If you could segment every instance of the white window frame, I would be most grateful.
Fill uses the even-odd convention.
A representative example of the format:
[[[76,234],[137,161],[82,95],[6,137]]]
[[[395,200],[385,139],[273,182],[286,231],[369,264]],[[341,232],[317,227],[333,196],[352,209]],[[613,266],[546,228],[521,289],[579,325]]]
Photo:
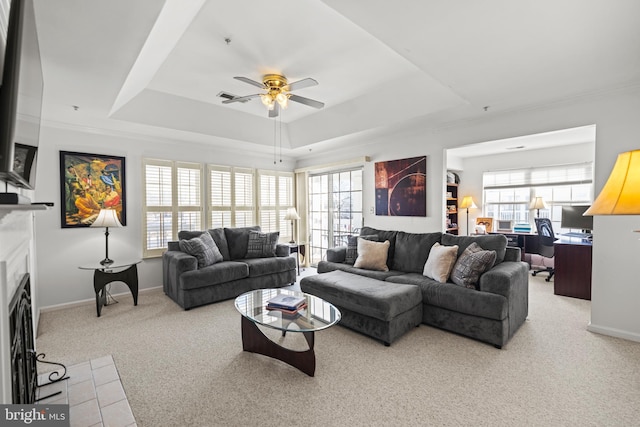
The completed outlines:
[[[153,212],[170,213],[172,218],[171,223],[171,240],[177,240],[178,236],[179,220],[179,214],[183,212],[200,212],[200,220],[199,229],[203,229],[205,214],[203,204],[204,197],[203,174],[203,165],[198,163],[180,162],[156,159],[143,159],[143,192],[144,196],[142,210],[143,248],[143,258],[160,257],[167,248],[165,247],[149,249],[147,244],[148,240],[148,232],[147,214]],[[165,205],[153,206],[147,205],[147,166],[167,167],[171,168],[171,205]],[[178,169],[190,169],[199,171],[199,193],[195,202],[187,205],[179,205]]]
[[[500,205],[518,205],[524,208],[527,212],[526,222],[533,223],[533,219],[537,214],[536,210],[530,208],[530,202],[537,196],[545,195],[544,200],[547,205],[547,209],[540,209],[539,216],[545,218],[549,218],[556,232],[561,231],[561,207],[567,205],[573,205],[590,204],[593,199],[593,162],[588,162],[577,164],[555,165],[510,170],[490,171],[483,173],[483,199],[484,215],[488,216],[491,205],[495,207],[495,211],[500,212]],[[524,190],[528,191],[529,196],[528,200],[488,202],[487,191],[509,191]],[[550,196],[556,193],[566,193],[570,193],[569,197],[562,198]],[[585,185],[589,187],[588,191],[580,191]],[[494,218],[498,219],[511,219],[509,218]]]
[[[296,191],[295,174],[292,172],[287,172],[268,170],[258,170],[256,187],[258,196],[258,202],[257,223],[260,225],[263,232],[269,232],[280,231],[280,241],[288,241],[293,240],[291,226],[291,222],[284,219],[287,209],[295,207],[295,197]],[[262,190],[262,181],[263,177],[273,177],[275,180],[275,195],[274,204],[268,200]],[[276,220],[275,229],[262,223],[262,214],[268,211],[274,213]],[[283,178],[290,184],[287,187]]]
[[[207,204],[206,223],[208,228],[216,228],[220,226],[231,227],[255,225],[257,223],[256,214],[256,174],[254,169],[209,164],[207,167],[206,192],[207,190]],[[211,176],[213,172],[219,172],[228,173],[230,181],[229,194],[229,204],[214,205],[213,202],[211,182]],[[243,204],[238,201],[238,191],[240,191],[237,184],[238,179],[241,174],[244,175],[251,175],[251,191],[250,204]],[[229,224],[213,224],[212,217],[214,212],[229,212]],[[251,212],[249,224],[246,223],[238,225],[238,215],[242,212]]]

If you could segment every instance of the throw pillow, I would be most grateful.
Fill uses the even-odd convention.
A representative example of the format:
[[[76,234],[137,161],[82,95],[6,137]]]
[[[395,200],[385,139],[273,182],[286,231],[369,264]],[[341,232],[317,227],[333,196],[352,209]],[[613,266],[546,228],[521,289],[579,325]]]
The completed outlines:
[[[276,247],[279,237],[279,232],[265,233],[254,231],[250,231],[247,249],[246,258],[276,257]]]
[[[359,237],[357,240],[357,248],[358,256],[353,267],[371,270],[384,271],[389,271],[386,263],[390,244],[390,243],[387,239],[384,243],[369,241]]]
[[[480,276],[494,265],[497,255],[495,251],[484,250],[475,242],[470,244],[458,258],[454,266],[451,276],[452,281],[457,285],[466,287],[472,289],[477,289]]]
[[[182,251],[196,257],[198,261],[198,268],[202,268],[214,264],[223,260],[223,257],[212,238],[208,232],[204,232],[200,236],[189,239],[183,239],[179,240],[179,246]]]
[[[346,252],[345,263],[354,264],[358,256],[357,247],[357,241],[358,237],[371,241],[378,241],[378,235],[367,235],[365,236],[348,236],[348,243]]]
[[[433,279],[441,283],[446,283],[456,262],[458,246],[442,246],[437,242],[431,247],[428,258],[424,266],[423,275]]]
[[[225,228],[224,229],[225,236],[227,241],[229,256],[231,260],[237,260],[246,258],[248,244],[249,234],[250,231],[262,232],[260,226],[253,226],[251,227],[247,227]]]

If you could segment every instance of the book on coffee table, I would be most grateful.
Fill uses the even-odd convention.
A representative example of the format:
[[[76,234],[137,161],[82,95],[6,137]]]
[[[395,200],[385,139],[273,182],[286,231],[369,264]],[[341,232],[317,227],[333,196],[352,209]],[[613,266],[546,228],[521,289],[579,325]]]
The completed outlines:
[[[306,303],[306,299],[303,297],[284,294],[279,294],[272,298],[267,301],[267,308],[274,309],[279,309],[291,311],[297,311],[302,305]]]
[[[277,307],[273,307],[268,304],[266,307],[267,310],[272,311],[278,311],[286,315],[294,315],[299,314],[299,311],[304,309],[307,308],[307,304],[303,302],[303,304],[296,308],[291,310]]]

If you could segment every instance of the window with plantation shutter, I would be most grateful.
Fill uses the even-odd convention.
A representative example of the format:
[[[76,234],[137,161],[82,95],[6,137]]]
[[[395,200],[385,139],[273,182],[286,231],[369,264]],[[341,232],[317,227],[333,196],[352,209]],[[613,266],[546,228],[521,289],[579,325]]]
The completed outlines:
[[[287,209],[295,206],[294,174],[289,172],[269,171],[258,172],[254,169],[215,165],[207,165],[205,174],[203,164],[153,159],[143,159],[143,189],[144,195],[143,218],[143,253],[145,257],[159,256],[166,250],[169,241],[175,241],[179,231],[185,230],[194,231],[222,227],[245,227],[259,224],[265,232],[279,231],[281,241],[291,240],[291,222],[283,220]]]
[[[169,241],[176,240],[178,231],[183,230],[198,230],[202,229],[203,210],[201,185],[202,179],[202,166],[198,164],[174,162],[162,160],[143,159],[143,189],[145,196],[143,208],[143,230],[144,240],[143,253],[145,257],[161,255],[166,248]]]
[[[269,171],[262,170],[258,172],[259,188],[260,188],[259,197],[259,224],[263,232],[271,232],[280,231],[280,241],[287,241],[292,240],[291,222],[284,219],[288,208],[294,207],[294,174],[289,172]]]
[[[255,175],[253,169],[229,167],[227,166],[209,165],[209,207],[208,228],[229,227],[242,227],[255,225],[254,177]]]

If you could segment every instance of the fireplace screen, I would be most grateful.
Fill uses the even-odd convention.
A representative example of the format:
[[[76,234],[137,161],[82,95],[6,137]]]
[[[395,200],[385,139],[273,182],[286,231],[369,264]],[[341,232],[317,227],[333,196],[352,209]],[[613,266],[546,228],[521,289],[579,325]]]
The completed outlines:
[[[35,346],[31,304],[31,289],[29,275],[25,273],[9,307],[10,313],[11,364],[12,378],[12,395],[14,404],[30,404],[35,402],[35,398],[37,382],[36,361]]]

